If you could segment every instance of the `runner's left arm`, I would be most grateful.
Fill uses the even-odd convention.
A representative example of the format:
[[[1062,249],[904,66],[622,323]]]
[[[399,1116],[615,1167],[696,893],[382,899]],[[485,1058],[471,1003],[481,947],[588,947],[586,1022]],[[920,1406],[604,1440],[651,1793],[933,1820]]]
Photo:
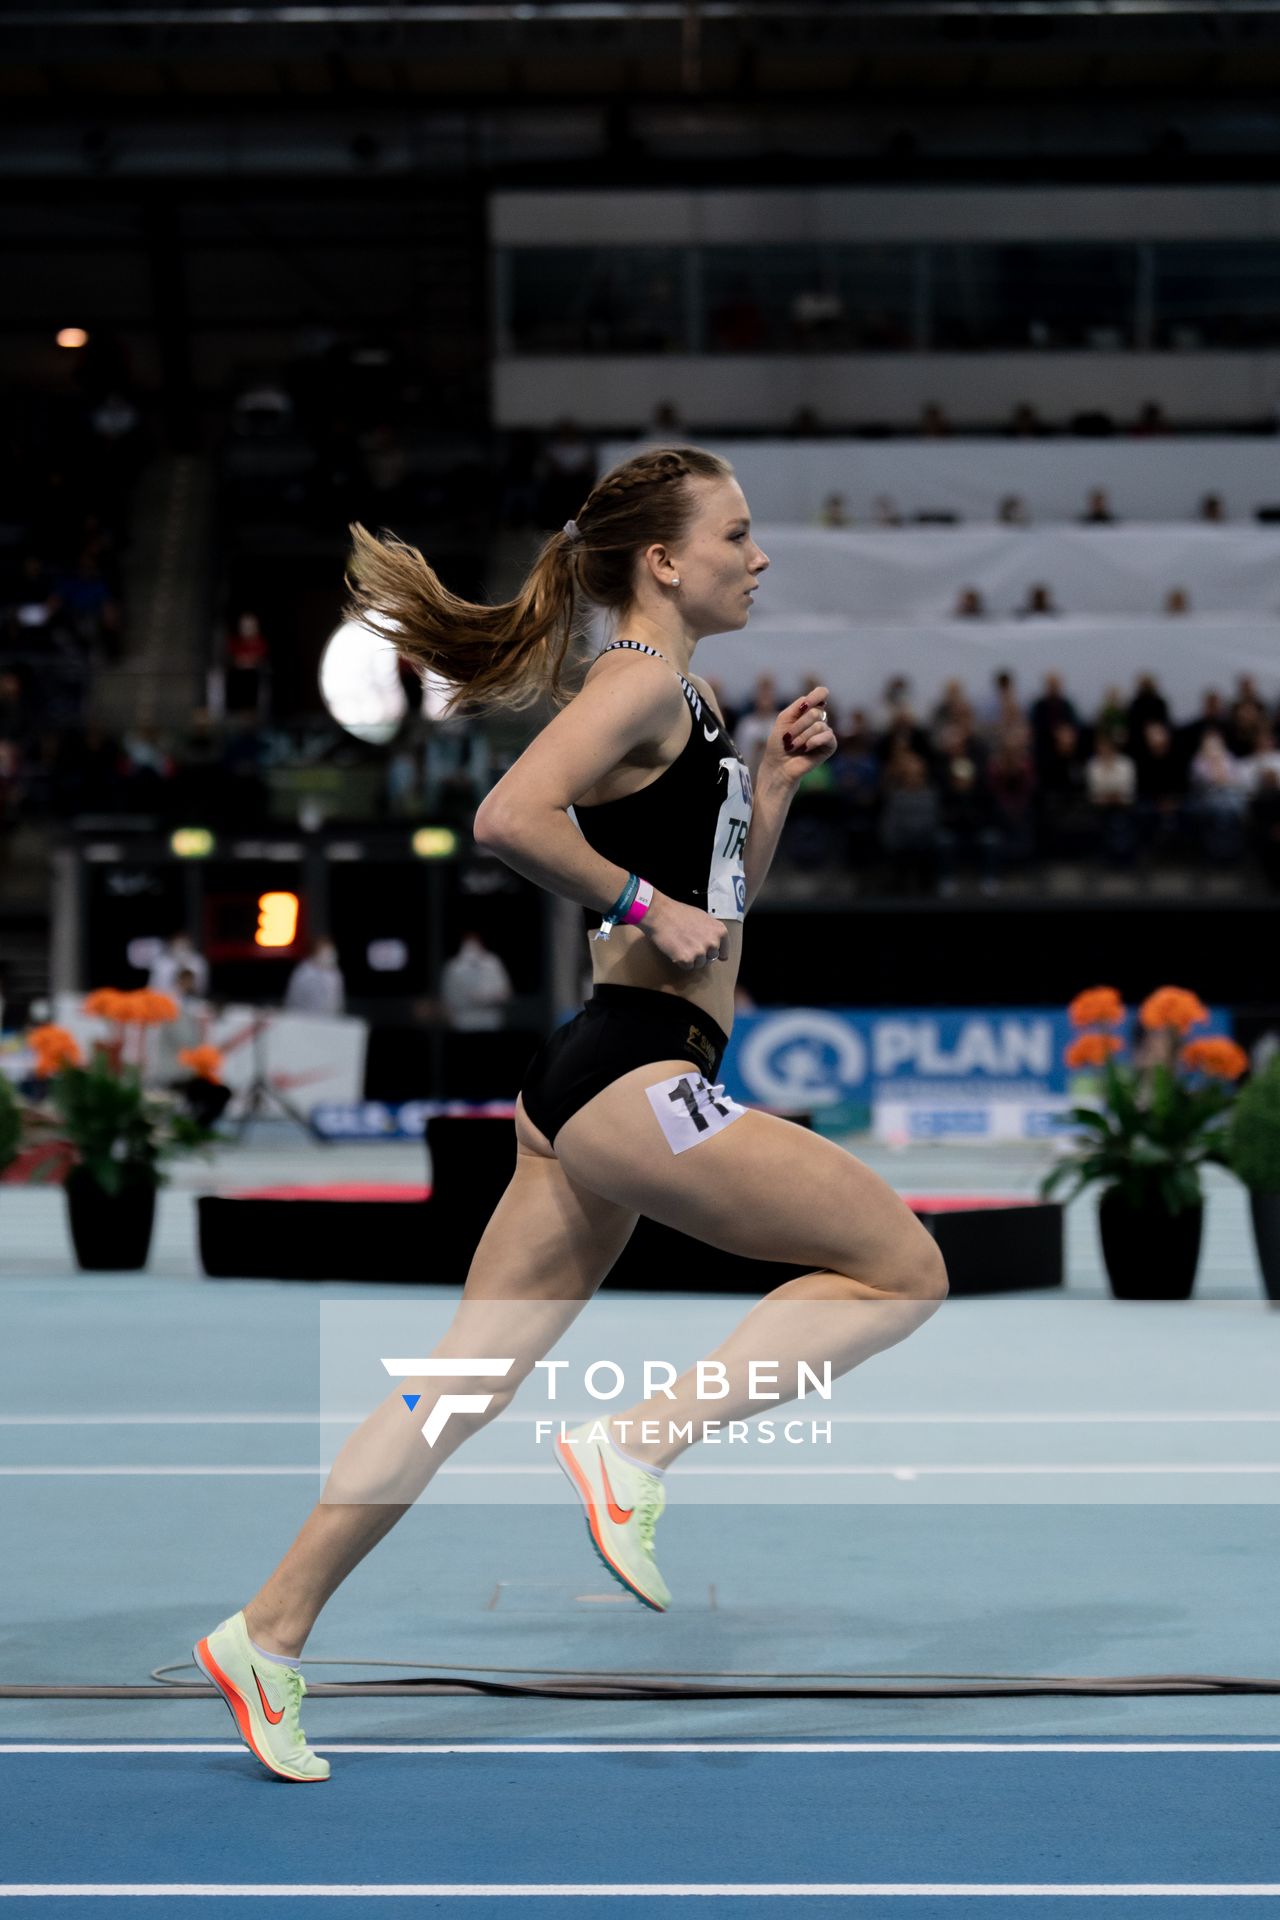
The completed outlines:
[[[824,715],[828,689],[819,685],[785,708],[779,715],[763,751],[754,786],[751,824],[744,852],[746,904],[749,909],[770,869],[791,802],[804,775],[830,757],[836,749],[836,738]]]

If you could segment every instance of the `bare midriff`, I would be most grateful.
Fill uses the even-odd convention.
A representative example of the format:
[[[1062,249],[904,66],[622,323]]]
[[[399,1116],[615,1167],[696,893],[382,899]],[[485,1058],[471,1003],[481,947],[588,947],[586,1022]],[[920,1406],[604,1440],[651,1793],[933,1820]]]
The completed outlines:
[[[688,970],[675,967],[654,946],[639,926],[616,926],[607,941],[590,941],[593,982],[663,991],[690,1002],[708,1015],[727,1035],[733,1028],[734,992],[742,955],[743,922],[726,922],[729,959],[712,959],[705,967]]]

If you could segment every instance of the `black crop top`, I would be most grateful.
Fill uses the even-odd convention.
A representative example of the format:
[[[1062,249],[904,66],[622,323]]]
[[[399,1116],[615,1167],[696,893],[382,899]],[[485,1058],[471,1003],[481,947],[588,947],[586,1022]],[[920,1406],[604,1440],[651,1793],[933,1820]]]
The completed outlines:
[[[693,717],[690,735],[680,754],[656,779],[634,793],[594,806],[577,806],[571,810],[584,837],[592,848],[671,898],[699,906],[724,921],[742,921],[746,911],[744,858],[752,806],[751,777],[733,742],[691,683],[677,673]],[[625,648],[664,658],[653,648],[634,641],[615,641],[601,651]]]

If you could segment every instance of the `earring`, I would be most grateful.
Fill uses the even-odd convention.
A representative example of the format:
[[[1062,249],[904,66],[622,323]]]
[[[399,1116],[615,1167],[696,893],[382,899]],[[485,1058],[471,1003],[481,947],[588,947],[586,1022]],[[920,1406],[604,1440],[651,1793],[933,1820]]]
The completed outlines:
[[[680,587],[680,581],[678,576],[673,576],[672,583],[673,587]]]

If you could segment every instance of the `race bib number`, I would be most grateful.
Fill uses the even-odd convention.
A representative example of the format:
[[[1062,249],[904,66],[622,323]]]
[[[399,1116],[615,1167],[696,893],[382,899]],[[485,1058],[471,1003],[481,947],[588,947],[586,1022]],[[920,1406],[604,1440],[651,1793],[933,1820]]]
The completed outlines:
[[[746,1109],[725,1093],[723,1086],[710,1084],[693,1070],[686,1074],[665,1080],[645,1090],[671,1151],[677,1155],[713,1136],[745,1113]]]

